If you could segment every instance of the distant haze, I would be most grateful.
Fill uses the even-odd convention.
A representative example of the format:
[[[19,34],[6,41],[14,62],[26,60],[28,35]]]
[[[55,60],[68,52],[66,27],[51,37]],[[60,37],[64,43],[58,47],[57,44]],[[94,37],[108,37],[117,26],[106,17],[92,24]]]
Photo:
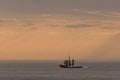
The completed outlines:
[[[120,0],[0,0],[0,60],[63,60],[67,58],[70,52],[71,57],[82,61],[120,61],[120,42],[119,44],[120,38],[120,4],[119,6]]]

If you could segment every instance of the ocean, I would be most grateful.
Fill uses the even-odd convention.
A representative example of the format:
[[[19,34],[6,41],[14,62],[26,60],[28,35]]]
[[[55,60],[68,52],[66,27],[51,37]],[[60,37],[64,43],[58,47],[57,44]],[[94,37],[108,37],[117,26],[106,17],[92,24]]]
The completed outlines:
[[[89,67],[88,68],[80,69],[68,69],[60,68],[59,65],[60,63],[61,65],[62,61],[55,61],[57,62],[53,61],[1,61],[0,64],[0,80],[120,80],[120,63],[88,63],[80,62],[76,64],[80,65],[78,64],[85,66]]]

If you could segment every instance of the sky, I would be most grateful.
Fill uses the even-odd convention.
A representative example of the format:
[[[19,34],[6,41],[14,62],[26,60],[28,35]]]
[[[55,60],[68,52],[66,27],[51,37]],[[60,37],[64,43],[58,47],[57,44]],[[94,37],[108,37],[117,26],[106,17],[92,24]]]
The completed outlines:
[[[85,61],[92,61],[90,62],[97,61],[108,61],[113,62],[111,61],[119,62],[120,60],[120,42],[119,44],[120,38],[120,4],[119,6],[120,0],[0,0],[0,60],[62,60],[67,59],[68,55],[70,54],[72,58],[75,58],[76,60]]]

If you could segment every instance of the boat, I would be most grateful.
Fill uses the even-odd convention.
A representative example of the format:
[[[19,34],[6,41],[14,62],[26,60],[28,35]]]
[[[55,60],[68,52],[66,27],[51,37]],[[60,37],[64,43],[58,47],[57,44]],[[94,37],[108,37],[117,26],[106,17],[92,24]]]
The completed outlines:
[[[68,66],[60,64],[59,66],[62,68],[83,68],[83,66]]]
[[[71,61],[70,57],[69,55],[68,60],[64,60],[64,64],[60,64],[59,67],[62,68],[85,68],[83,66],[75,65],[74,64],[75,60],[73,58]]]

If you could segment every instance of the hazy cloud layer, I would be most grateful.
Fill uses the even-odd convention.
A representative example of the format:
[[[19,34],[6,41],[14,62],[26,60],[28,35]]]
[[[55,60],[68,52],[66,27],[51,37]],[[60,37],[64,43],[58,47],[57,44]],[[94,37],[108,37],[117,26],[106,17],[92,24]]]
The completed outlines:
[[[113,0],[115,1],[111,0],[44,0],[46,1],[42,0],[0,0],[0,15],[1,17],[5,16],[3,17],[9,16],[10,18],[12,14],[12,16],[17,16],[21,14],[21,15],[36,14],[79,14],[78,11],[84,11],[82,10],[92,11],[97,11],[95,12],[96,13],[88,12],[91,14],[97,14],[101,15],[101,14],[97,12],[98,11],[116,12],[120,12],[119,11],[120,4],[119,6],[120,1],[118,0]],[[115,14],[116,16],[116,13]]]
[[[96,14],[100,13],[98,12],[94,12],[93,10],[92,14],[91,12],[87,11],[86,14],[88,15],[87,19],[86,16],[72,15],[73,16],[69,15],[65,15],[67,14],[61,15],[51,15],[47,16],[46,14],[44,15],[39,15],[32,17],[34,15],[31,15],[31,17],[23,18],[25,17],[21,18],[1,18],[0,20],[1,30],[2,28],[11,29],[29,29],[29,27],[32,31],[32,29],[35,30],[43,28],[53,28],[51,27],[58,28],[72,28],[76,29],[89,28],[95,28],[110,29],[118,29],[119,31],[120,27],[120,20],[119,15],[118,13],[114,13],[114,14],[106,18],[106,17],[103,16],[108,14],[101,14],[101,16],[96,16]],[[94,17],[91,17],[91,14],[94,15]],[[114,15],[117,14],[116,16]],[[117,18],[115,17],[118,16]],[[87,13],[89,12],[89,14]]]
[[[67,25],[64,27],[71,28],[88,28],[96,26],[94,25],[90,25],[86,23],[87,24],[83,24],[73,25]]]

